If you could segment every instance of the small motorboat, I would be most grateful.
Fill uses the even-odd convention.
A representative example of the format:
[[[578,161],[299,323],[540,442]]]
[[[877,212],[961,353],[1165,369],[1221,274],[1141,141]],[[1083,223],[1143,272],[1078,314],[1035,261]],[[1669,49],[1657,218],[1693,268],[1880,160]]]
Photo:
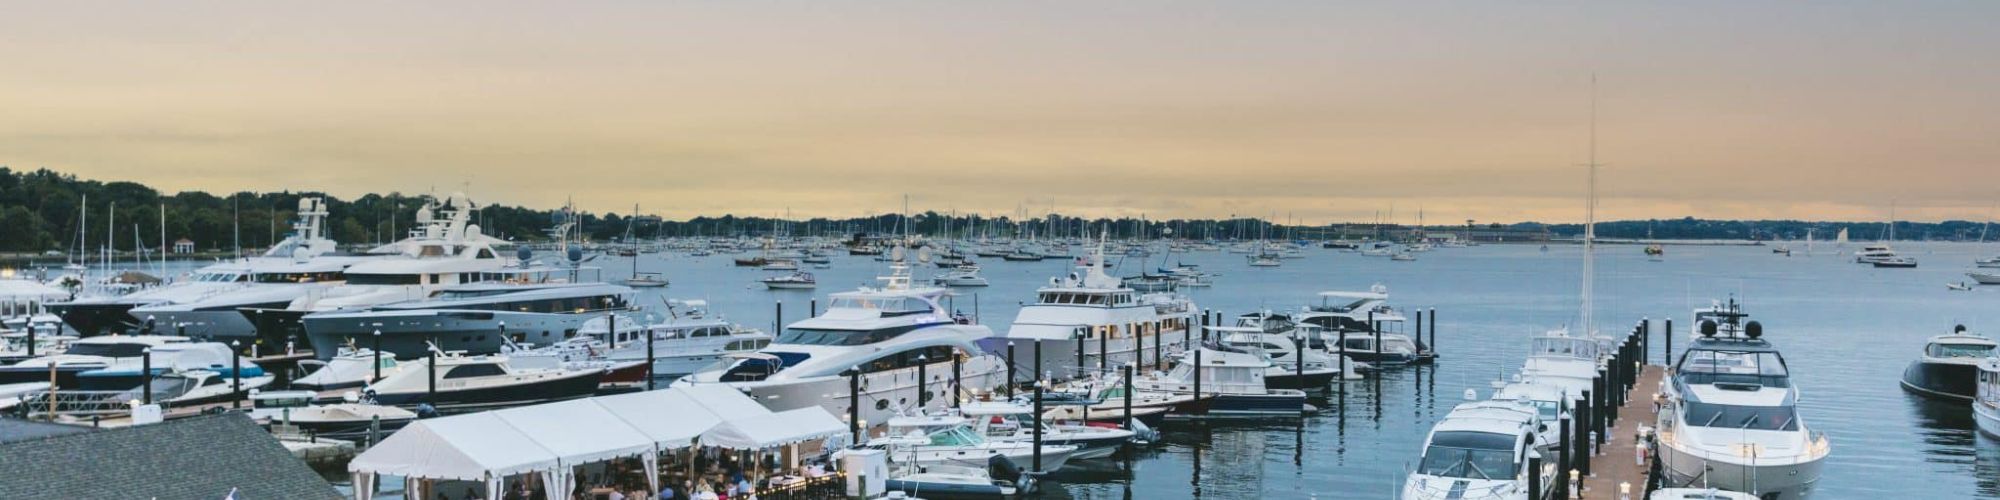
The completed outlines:
[[[769,271],[795,271],[800,269],[799,262],[795,260],[787,259],[770,259],[763,264],[759,269]]]
[[[808,264],[813,264],[818,265],[831,263],[831,258],[823,255],[813,255],[802,258],[801,262]]]
[[[1949,290],[1960,291],[1968,291],[1972,290],[1973,286],[1971,283],[1960,281],[1962,282],[1947,283],[1947,287]]]
[[[244,394],[267,386],[276,378],[254,365],[243,367],[240,372],[227,367],[217,366],[208,368],[171,371],[155,376],[151,383],[152,400],[171,406],[183,406],[230,401],[238,394]],[[146,388],[142,386],[129,389],[130,396],[121,396],[116,400],[132,400],[141,398]],[[79,377],[87,380],[97,372],[85,372]],[[236,382],[235,377],[241,377],[240,385]]]
[[[299,361],[299,367],[311,369],[306,375],[290,383],[292,388],[316,391],[322,391],[361,387],[367,384],[378,372],[375,365],[380,364],[379,372],[385,377],[400,370],[394,353],[384,351],[378,356],[372,349],[341,346],[333,358],[325,361],[313,359]]]
[[[1904,372],[1901,383],[1906,390],[1923,396],[1951,400],[1972,400],[1976,395],[1977,367],[1980,362],[1995,354],[1997,343],[1992,339],[1971,333],[1962,325],[1957,325],[1951,334],[1932,337],[1926,344],[1920,358],[1910,363]]]
[[[1655,490],[1647,500],[1760,500],[1757,496],[1746,493],[1722,490],[1714,488],[1664,488]]]
[[[1018,442],[1033,443],[1033,407],[1018,402],[991,401],[967,403],[961,406],[960,413],[972,420],[974,430],[990,440],[1004,442]],[[1135,432],[1115,427],[1070,423],[1052,422],[1045,418],[1041,437],[1045,446],[1051,444],[1077,447],[1072,460],[1084,460],[1110,457],[1134,438]]]
[[[1016,498],[1021,492],[1033,489],[1033,478],[1022,473],[1017,465],[1005,457],[996,456],[990,458],[985,468],[951,465],[907,466],[897,467],[885,481],[888,490],[926,499],[997,499]]]
[[[951,271],[932,278],[933,285],[951,287],[984,287],[989,285],[987,279],[979,275],[980,267],[976,265],[966,264],[956,267]]]
[[[989,440],[972,428],[966,417],[954,415],[918,415],[891,418],[888,423],[888,435],[868,441],[867,447],[887,450],[891,461],[903,465],[925,466],[950,465],[965,467],[984,465],[993,457],[1005,457],[1018,463],[1031,462],[1035,447],[1032,442],[1001,441]],[[1075,446],[1045,444],[1041,446],[1042,467],[1046,471],[1058,470],[1081,449]]]
[[[648,272],[634,274],[636,275],[632,278],[624,280],[621,283],[627,286],[637,288],[655,288],[668,286],[669,282],[660,273]]]
[[[1392,254],[1389,260],[1396,261],[1415,261],[1417,258],[1414,253],[1406,250]]]
[[[270,391],[253,393],[249,396],[253,406],[248,416],[260,423],[290,425],[317,435],[337,438],[366,436],[372,426],[379,422],[380,430],[386,433],[401,428],[418,417],[416,413],[405,409],[363,402],[355,392],[344,393],[342,403],[316,404],[316,393],[309,391]]]
[[[1975,260],[1975,266],[1981,268],[2000,268],[2000,256],[1994,256],[1994,257],[1983,259],[1979,259]]]
[[[816,280],[811,273],[803,272],[794,272],[784,275],[771,277],[760,280],[768,289],[811,289],[816,288]]]
[[[1875,260],[1871,262],[1872,266],[1878,268],[1916,268],[1919,262],[1914,258],[1902,256],[1891,256]]]

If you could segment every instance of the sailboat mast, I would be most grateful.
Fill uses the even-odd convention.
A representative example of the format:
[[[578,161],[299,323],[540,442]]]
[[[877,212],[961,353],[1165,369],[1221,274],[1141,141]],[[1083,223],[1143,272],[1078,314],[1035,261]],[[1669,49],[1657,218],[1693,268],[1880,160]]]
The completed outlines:
[[[1595,210],[1597,206],[1597,170],[1599,166],[1596,159],[1597,139],[1597,86],[1596,77],[1593,73],[1591,81],[1591,92],[1589,125],[1588,178],[1588,188],[1583,247],[1582,296],[1581,329],[1586,336],[1591,335],[1594,327],[1593,309],[1594,281],[1594,238]]]

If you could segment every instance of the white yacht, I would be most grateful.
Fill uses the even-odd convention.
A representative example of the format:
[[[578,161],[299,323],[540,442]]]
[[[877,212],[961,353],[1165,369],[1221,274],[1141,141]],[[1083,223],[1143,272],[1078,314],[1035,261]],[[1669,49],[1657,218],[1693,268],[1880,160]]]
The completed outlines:
[[[605,373],[602,369],[524,368],[513,366],[506,355],[467,355],[461,351],[437,351],[430,354],[435,356],[435,371],[430,358],[403,363],[401,370],[365,386],[362,392],[369,399],[385,405],[408,406],[427,404],[437,408],[474,408],[543,402],[588,396],[596,391]]]
[[[816,288],[816,278],[811,273],[795,271],[787,274],[765,278],[759,281],[769,289],[777,290],[784,289],[811,289]]]
[[[481,228],[470,223],[470,215],[478,208],[462,193],[455,193],[443,201],[430,201],[416,211],[417,225],[405,239],[370,250],[370,254],[383,256],[355,264],[344,271],[346,281],[336,286],[317,288],[286,302],[267,307],[238,307],[234,311],[255,326],[259,336],[264,339],[307,340],[302,320],[306,314],[343,309],[362,309],[378,305],[425,299],[444,287],[470,283],[519,280],[533,276],[525,262],[533,256],[523,248],[516,260],[510,261],[498,249],[511,243],[481,233]]]
[[[216,336],[250,336],[255,329],[240,316],[229,318],[237,307],[285,303],[315,287],[343,281],[343,269],[369,257],[336,254],[336,242],[325,237],[326,208],[321,198],[302,198],[294,231],[260,256],[216,263],[199,269],[171,285],[119,295],[48,304],[48,308],[82,336],[124,332],[150,326],[159,332],[184,330],[187,335]],[[210,314],[197,314],[194,306],[178,306],[205,302]],[[269,288],[271,293],[248,293],[251,288]],[[149,316],[155,320],[148,326]],[[177,321],[185,325],[170,325]]]
[[[1453,499],[1532,500],[1528,486],[1530,475],[1538,476],[1538,484],[1546,486],[1553,483],[1556,465],[1546,460],[1540,470],[1532,470],[1528,460],[1543,447],[1538,430],[1542,427],[1540,415],[1534,407],[1510,401],[1474,401],[1460,404],[1434,426],[1426,438],[1425,449],[1417,469],[1406,478],[1401,500]]]
[[[1198,395],[1211,398],[1202,415],[1214,417],[1284,415],[1296,416],[1315,409],[1306,403],[1306,394],[1298,389],[1269,389],[1264,379],[1272,365],[1260,356],[1219,346],[1202,346],[1184,353],[1179,363],[1169,373],[1134,376],[1132,384],[1136,390]],[[1195,357],[1198,352],[1201,357],[1198,390]]]
[[[1788,368],[1778,350],[1764,338],[1760,323],[1746,319],[1733,300],[1726,306],[1697,312],[1696,328],[1701,334],[1680,357],[1664,389],[1665,403],[1658,415],[1657,429],[1661,463],[1668,487],[1710,486],[1753,494],[1765,499],[1788,500],[1808,497],[1814,490],[1831,447],[1823,434],[1809,430],[1797,410],[1799,392],[1790,379]]]
[[[952,270],[934,277],[932,281],[936,286],[955,287],[984,287],[989,285],[988,280],[979,275],[980,267],[970,263],[964,263],[956,266]]]
[[[1225,327],[1209,327],[1210,331],[1220,336],[1221,343],[1241,351],[1263,357],[1271,364],[1264,377],[1267,387],[1282,389],[1301,389],[1326,387],[1336,380],[1348,380],[1362,378],[1354,369],[1358,362],[1347,363],[1348,371],[1343,373],[1336,354],[1329,355],[1321,348],[1313,348],[1313,341],[1318,339],[1319,328],[1313,325],[1297,325],[1298,331],[1291,333],[1267,333],[1259,328],[1245,326]],[[1304,367],[1298,365],[1303,351]]]
[[[1025,443],[1032,444],[1034,437],[1034,415],[1031,405],[1016,402],[989,401],[966,403],[959,410],[960,414],[969,419],[973,430],[989,441]],[[1078,423],[1060,423],[1044,421],[1041,439],[1045,445],[1071,446],[1077,449],[1070,458],[1074,460],[1084,460],[1110,457],[1135,436],[1133,431],[1111,427],[1101,427]]]
[[[2000,357],[1983,360],[1979,366],[1978,385],[1977,394],[1973,403],[1974,415],[1978,429],[1991,437],[2000,438]]]
[[[992,335],[989,328],[952,315],[938,302],[948,290],[930,287],[912,287],[908,266],[896,261],[880,286],[830,294],[828,307],[818,316],[792,323],[762,352],[730,355],[735,361],[723,368],[686,376],[675,384],[725,383],[741,390],[769,408],[782,411],[818,405],[843,418],[849,414],[851,399],[848,370],[860,370],[859,414],[864,422],[883,423],[903,409],[941,409],[950,403],[955,358],[965,393],[1004,384],[1006,370],[1001,358],[983,352],[974,342]],[[920,393],[928,395],[920,406]]]
[[[379,374],[383,376],[391,375],[401,370],[394,352],[382,352],[378,355],[375,351],[365,347],[339,346],[333,357],[327,360],[301,360],[298,364],[301,369],[307,370],[306,375],[291,382],[292,388],[320,391],[363,387]]]
[[[1034,450],[1033,442],[990,440],[973,428],[965,417],[954,415],[896,416],[888,420],[888,434],[868,441],[865,446],[886,450],[891,461],[899,464],[924,466],[943,465],[984,468],[992,457],[999,456],[1024,466],[1032,466]],[[1076,446],[1050,444],[1046,442],[1041,447],[1042,470],[1054,472],[1076,456],[1080,448]]]
[[[665,315],[652,311],[601,316],[584,322],[578,329],[579,337],[591,339],[601,358],[616,362],[644,361],[648,359],[646,336],[650,334],[655,377],[674,379],[729,360],[731,355],[753,353],[769,345],[773,337],[765,332],[729,322],[719,315],[711,315],[706,300],[668,300]]]
[[[187,337],[148,335],[104,335],[73,340],[64,352],[27,359],[14,364],[0,367],[0,385],[31,382],[38,382],[46,386],[53,371],[59,388],[78,388],[80,374],[93,371],[106,372],[117,371],[130,372],[135,379],[149,356],[154,371],[203,368],[213,366],[227,366],[231,360],[229,348],[220,342],[196,342]]]
[[[1049,284],[1038,289],[1036,302],[1022,305],[1006,334],[981,343],[990,352],[1004,352],[1011,341],[1018,348],[1015,361],[1020,370],[1033,374],[1032,355],[1026,354],[1035,341],[1041,344],[1043,369],[1059,380],[1080,376],[1077,370],[1106,370],[1130,362],[1151,366],[1156,357],[1164,361],[1185,350],[1196,308],[1190,297],[1167,293],[1141,294],[1124,285],[1120,279],[1104,273],[1103,243],[1101,239],[1089,266],[1083,267],[1083,274],[1049,279]]]
[[[301,320],[313,345],[342,345],[350,339],[373,346],[375,332],[380,332],[380,347],[386,351],[420,353],[433,343],[454,350],[478,354],[499,352],[506,339],[518,343],[550,344],[573,336],[584,322],[608,312],[629,310],[634,291],[627,287],[602,283],[474,283],[444,287],[425,299],[385,304],[363,309],[344,309],[307,314]],[[333,357],[334,351],[318,352],[323,359]]]
[[[1304,306],[1294,318],[1296,322],[1320,327],[1325,341],[1343,344],[1348,358],[1378,365],[1389,366],[1428,362],[1433,358],[1428,347],[1417,338],[1401,332],[1408,323],[1403,313],[1387,304],[1389,297],[1386,286],[1375,284],[1367,291],[1323,291],[1318,294],[1319,304]],[[1375,346],[1375,330],[1381,330],[1381,347]],[[1419,338],[1422,332],[1414,332]]]
[[[417,419],[417,413],[400,408],[360,402],[357,392],[344,393],[342,402],[327,404],[317,404],[318,394],[312,391],[295,390],[291,391],[264,391],[251,393],[249,398],[252,404],[249,416],[260,423],[290,425],[313,433],[318,436],[341,438],[367,436],[370,426],[379,422],[381,432],[392,432]]]
[[[1543,448],[1548,449],[1558,444],[1561,440],[1559,424],[1561,418],[1571,413],[1575,396],[1570,395],[1563,387],[1549,384],[1525,382],[1517,374],[1517,380],[1503,385],[1494,392],[1491,399],[1498,401],[1509,401],[1534,407],[1537,411],[1542,425],[1537,429]],[[1549,455],[1550,461],[1553,462],[1553,455]]]
[[[1928,340],[1920,357],[1909,364],[1903,373],[1901,385],[1907,391],[1928,397],[1965,402],[1976,396],[1977,367],[1982,361],[1995,355],[1998,344],[1992,339],[1969,332],[1964,325],[1957,325],[1951,334],[1935,336]]]
[[[1856,263],[1869,264],[1889,261],[1898,257],[1898,254],[1887,244],[1878,243],[1865,246],[1854,254]]]

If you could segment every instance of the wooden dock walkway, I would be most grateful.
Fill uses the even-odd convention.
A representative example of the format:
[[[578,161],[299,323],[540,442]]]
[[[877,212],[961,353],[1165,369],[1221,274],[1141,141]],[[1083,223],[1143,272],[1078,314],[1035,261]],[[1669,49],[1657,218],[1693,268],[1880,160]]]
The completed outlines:
[[[1626,404],[1618,409],[1618,419],[1614,422],[1600,453],[1592,458],[1590,464],[1591,475],[1583,480],[1582,499],[1620,500],[1620,483],[1630,483],[1630,499],[1641,499],[1645,496],[1650,460],[1643,464],[1637,460],[1635,447],[1640,426],[1650,427],[1655,424],[1657,414],[1652,400],[1665,373],[1665,366],[1648,365],[1643,367]]]

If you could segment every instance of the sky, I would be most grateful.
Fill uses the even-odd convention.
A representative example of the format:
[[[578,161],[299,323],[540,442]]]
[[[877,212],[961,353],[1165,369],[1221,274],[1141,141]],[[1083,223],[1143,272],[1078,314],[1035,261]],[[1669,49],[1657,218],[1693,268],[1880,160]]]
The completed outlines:
[[[1581,221],[1594,101],[1602,219],[1677,217],[1883,220],[1894,205],[1901,220],[1987,219],[2000,195],[2000,88],[2000,2],[1144,2],[656,1],[624,2],[38,2],[14,4],[0,20],[0,165],[146,183],[167,191],[318,190],[334,193],[466,191],[482,202],[552,208],[571,198],[587,210],[683,217],[720,213],[841,217],[898,210],[906,194],[913,209],[1008,214],[1146,215],[1153,218],[1255,216],[1278,220],[1415,222],[1420,207],[1429,221]]]

